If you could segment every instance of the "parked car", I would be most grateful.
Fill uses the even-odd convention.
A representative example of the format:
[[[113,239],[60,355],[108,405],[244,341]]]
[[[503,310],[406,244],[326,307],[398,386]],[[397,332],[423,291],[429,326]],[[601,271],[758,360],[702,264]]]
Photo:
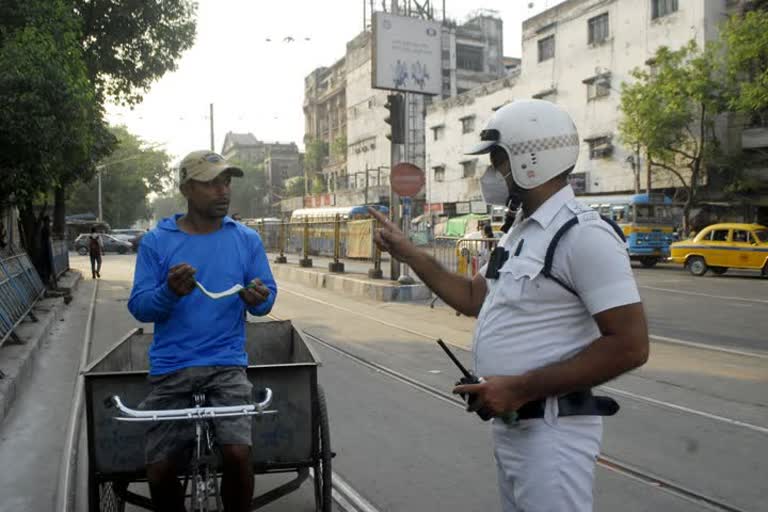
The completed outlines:
[[[103,244],[103,252],[116,252],[120,254],[125,254],[129,252],[133,249],[133,245],[131,242],[117,238],[109,234],[99,233]],[[82,234],[75,239],[74,246],[75,250],[81,255],[87,255],[89,250],[88,245],[88,239],[91,234]]]
[[[709,270],[718,275],[724,274],[729,268],[762,270],[762,275],[768,278],[768,227],[757,224],[724,223],[711,225],[699,232],[694,238],[672,243],[670,261],[682,264],[694,275],[702,276]]]
[[[134,252],[138,251],[138,247],[141,240],[144,235],[144,232],[141,232],[137,235],[126,233],[117,233],[113,232],[109,234],[121,240],[127,241],[132,244],[132,249]]]

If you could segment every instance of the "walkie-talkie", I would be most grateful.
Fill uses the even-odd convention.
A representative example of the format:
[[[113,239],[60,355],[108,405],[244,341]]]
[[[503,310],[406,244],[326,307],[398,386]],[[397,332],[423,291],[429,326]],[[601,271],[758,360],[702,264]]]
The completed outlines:
[[[483,382],[483,381],[467,370],[455,356],[441,339],[438,339],[437,342],[444,351],[461,372],[464,376],[455,385],[476,384]],[[494,416],[487,408],[481,407],[475,411],[483,421],[488,421]],[[462,399],[466,400],[469,407],[472,408],[477,397],[474,393],[460,393]]]

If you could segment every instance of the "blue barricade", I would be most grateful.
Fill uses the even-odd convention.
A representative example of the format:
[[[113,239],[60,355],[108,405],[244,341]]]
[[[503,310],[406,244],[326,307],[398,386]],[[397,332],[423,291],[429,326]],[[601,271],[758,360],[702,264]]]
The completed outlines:
[[[31,261],[27,253],[12,246],[0,251],[0,347],[12,336],[14,330],[23,319],[30,313],[33,306],[41,297],[45,291],[45,287]]]

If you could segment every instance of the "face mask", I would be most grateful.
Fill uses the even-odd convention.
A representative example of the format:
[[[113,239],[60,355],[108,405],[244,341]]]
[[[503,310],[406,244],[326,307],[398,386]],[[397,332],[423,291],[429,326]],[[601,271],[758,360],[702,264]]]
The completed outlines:
[[[506,206],[510,197],[508,188],[504,175],[490,167],[480,179],[481,194],[485,203],[500,206]]]

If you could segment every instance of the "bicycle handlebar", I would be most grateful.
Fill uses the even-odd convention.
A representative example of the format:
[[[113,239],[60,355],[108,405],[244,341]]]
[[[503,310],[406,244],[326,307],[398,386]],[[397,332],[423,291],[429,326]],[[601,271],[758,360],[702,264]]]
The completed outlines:
[[[136,422],[144,422],[211,419],[227,417],[250,416],[269,414],[276,414],[277,410],[265,410],[271,403],[273,394],[270,388],[265,388],[266,395],[264,400],[260,402],[235,406],[201,407],[161,410],[143,410],[133,409],[125,406],[117,395],[109,396],[104,403],[107,408],[115,407],[122,415],[114,418],[119,421]]]

